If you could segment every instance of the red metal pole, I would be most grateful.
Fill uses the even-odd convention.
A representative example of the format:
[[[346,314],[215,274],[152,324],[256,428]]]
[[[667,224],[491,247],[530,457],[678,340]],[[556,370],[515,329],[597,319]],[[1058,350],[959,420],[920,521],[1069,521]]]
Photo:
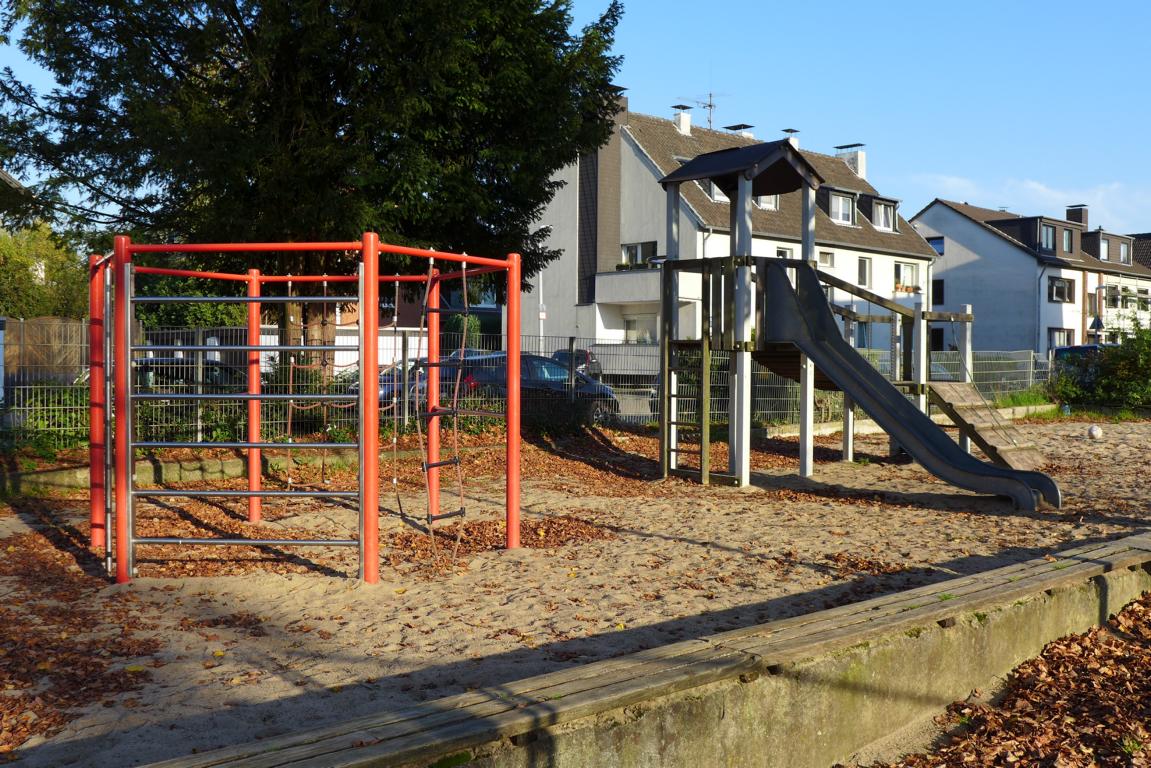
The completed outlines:
[[[434,413],[440,406],[440,369],[438,365],[440,358],[440,316],[437,311],[440,307],[440,290],[439,271],[433,269],[429,284],[427,325],[428,339],[427,394],[426,398],[428,413]],[[429,416],[427,420],[427,464],[432,465],[440,461],[440,416]],[[432,518],[440,513],[440,467],[430,466],[428,470],[428,514]]]
[[[104,338],[105,320],[105,279],[107,262],[99,262],[100,256],[92,254],[89,258],[89,386],[90,396],[89,419],[90,501],[90,546],[102,550],[106,544],[105,513],[106,494],[105,481],[106,442],[105,421],[106,414]]]
[[[113,319],[114,412],[115,416],[114,453],[116,583],[125,583],[131,580],[128,564],[128,521],[127,516],[130,467],[133,461],[129,448],[130,437],[124,426],[129,407],[130,363],[131,355],[126,346],[129,319],[127,313],[128,288],[125,278],[125,266],[130,263],[131,256],[129,252],[130,240],[129,236],[116,236],[114,240],[113,265],[114,298]]]
[[[249,448],[247,452],[248,490],[255,493],[261,490],[262,472],[262,451],[258,448]],[[260,367],[260,352],[250,350],[247,354],[247,394],[258,396],[261,392]],[[257,399],[250,399],[247,404],[248,416],[247,438],[250,443],[261,442],[261,401]],[[260,302],[250,302],[248,306],[247,323],[247,345],[257,347],[260,343]],[[247,275],[247,295],[251,298],[257,298],[261,295],[260,271],[256,269],[249,269]],[[262,518],[262,498],[254,495],[248,498],[248,522],[259,523]]]
[[[507,288],[507,359],[506,462],[507,466],[506,485],[506,548],[511,549],[520,547],[520,434],[521,416],[520,389],[521,347],[521,254],[513,253],[508,255]]]
[[[362,449],[360,475],[361,485],[361,532],[362,554],[361,575],[364,583],[375,584],[379,579],[379,520],[379,373],[378,369],[379,321],[379,239],[377,233],[364,233],[361,249],[363,268],[360,314],[364,345],[361,350],[360,381],[361,396],[360,435]]]

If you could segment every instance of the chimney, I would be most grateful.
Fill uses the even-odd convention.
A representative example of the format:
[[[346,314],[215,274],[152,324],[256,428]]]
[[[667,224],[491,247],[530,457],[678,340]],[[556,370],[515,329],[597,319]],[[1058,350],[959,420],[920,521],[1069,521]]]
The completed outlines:
[[[751,130],[754,126],[744,123],[739,123],[723,127],[724,129],[736,134],[742,138],[751,139],[755,138]]]
[[[1088,230],[1088,206],[1085,204],[1078,204],[1074,205],[1069,205],[1066,210],[1066,220],[1081,224],[1084,230]]]
[[[782,132],[786,134],[786,139],[795,149],[799,149],[799,141],[796,135],[799,131],[798,129],[788,128],[786,129],[782,129]]]
[[[672,108],[678,110],[672,119],[678,132],[683,135],[687,136],[691,136],[691,116],[689,111],[692,106],[683,104],[677,104],[672,106]]]
[[[867,176],[867,169],[866,154],[863,148],[865,145],[861,143],[854,143],[836,146],[836,156],[845,162],[852,171],[862,179],[866,180]]]

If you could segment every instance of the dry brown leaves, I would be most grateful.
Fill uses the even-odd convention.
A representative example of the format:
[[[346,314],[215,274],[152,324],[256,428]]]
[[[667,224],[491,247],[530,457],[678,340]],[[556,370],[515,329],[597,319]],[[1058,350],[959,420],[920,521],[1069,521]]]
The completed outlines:
[[[59,547],[44,534],[36,531],[0,539],[0,588],[6,590],[0,612],[0,755],[9,753],[32,736],[51,734],[67,723],[78,708],[139,688],[147,679],[154,661],[147,658],[158,649],[158,641],[138,637],[139,632],[152,629],[154,625],[143,617],[138,599],[130,594],[99,595],[107,582],[82,570],[75,557]]]
[[[906,566],[890,562],[877,558],[842,551],[825,555],[826,559],[835,565],[838,576],[845,579],[863,574],[875,576],[894,574],[906,571]]]
[[[931,754],[910,755],[895,765],[914,767],[984,767],[1011,765],[1039,765],[1060,768],[1086,768],[1090,766],[1151,766],[1151,594],[1145,594],[1102,627],[1054,641],[1036,658],[1022,664],[1014,672],[999,703],[993,706],[957,702],[950,707],[943,724],[958,728],[950,743]]]
[[[416,572],[431,576],[444,574],[466,568],[469,557],[480,553],[502,550],[505,544],[504,522],[483,520],[458,523],[436,527],[432,536],[423,532],[406,530],[395,533],[383,541],[383,556],[389,565],[404,573]],[[530,548],[547,549],[589,541],[614,539],[616,535],[606,528],[571,515],[561,515],[538,520],[522,521],[520,528],[521,545]]]

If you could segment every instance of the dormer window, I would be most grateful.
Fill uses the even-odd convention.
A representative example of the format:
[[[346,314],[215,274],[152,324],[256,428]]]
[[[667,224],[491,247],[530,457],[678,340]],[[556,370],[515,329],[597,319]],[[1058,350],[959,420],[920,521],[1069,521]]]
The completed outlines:
[[[1041,249],[1050,252],[1055,250],[1055,238],[1056,228],[1051,225],[1043,224],[1041,227]]]
[[[894,231],[895,211],[895,207],[892,203],[876,201],[873,204],[872,224],[875,228],[881,230],[890,231]]]
[[[1063,231],[1063,249],[1066,254],[1071,255],[1073,251],[1073,239],[1072,230],[1065,228]]]
[[[763,210],[768,210],[775,211],[779,210],[779,205],[780,197],[777,193],[772,195],[760,195],[753,198],[756,206]]]
[[[1129,244],[1125,242],[1120,242],[1120,257],[1119,259],[1121,264],[1131,264],[1131,260],[1129,248]]]
[[[830,195],[830,217],[835,223],[845,225],[850,225],[854,224],[854,202],[851,196],[832,192]]]
[[[1101,236],[1099,244],[1099,257],[1101,261],[1109,261],[1109,241]]]
[[[711,200],[722,203],[731,202],[727,196],[715,183],[708,179],[699,180],[700,185]]]

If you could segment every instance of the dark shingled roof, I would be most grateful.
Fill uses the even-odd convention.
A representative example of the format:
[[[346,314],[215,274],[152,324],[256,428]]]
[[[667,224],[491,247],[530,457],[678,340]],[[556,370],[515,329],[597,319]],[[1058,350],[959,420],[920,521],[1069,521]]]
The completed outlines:
[[[1133,248],[1133,257],[1136,262],[1146,267],[1151,268],[1151,233],[1142,233],[1129,235],[1134,239]]]
[[[1102,261],[1081,249],[1074,259],[1055,258],[1032,249],[994,226],[995,222],[1026,218],[1015,213],[999,210],[995,210],[936,198],[935,203],[941,204],[982,225],[989,231],[1028,253],[1041,262],[1068,268],[1145,278],[1151,278],[1151,268],[1145,263],[1139,263],[1139,241],[1136,239],[1134,264],[1126,265],[1110,261]],[[1062,219],[1051,219],[1057,221]]]
[[[679,133],[671,120],[630,112],[626,117],[624,131],[652,161],[663,177],[678,169],[683,162],[704,153],[761,144],[757,140],[734,134],[692,126],[690,137]],[[816,244],[825,247],[837,246],[933,259],[937,254],[902,217],[897,216],[897,232],[876,230],[862,214],[858,218],[858,226],[845,226],[835,223],[822,209],[816,208]],[[801,241],[801,192],[793,192],[780,195],[779,211],[753,208],[752,223],[754,235],[795,242]],[[842,159],[800,149],[800,154],[812,167],[826,186],[889,200],[893,198],[881,195],[865,180],[856,175]],[[704,225],[726,232],[729,226],[729,203],[713,201],[696,183],[685,183],[681,188],[684,201],[697,213]]]
[[[709,179],[723,190],[729,197],[736,193],[739,175],[750,170],[753,180],[752,195],[784,194],[800,190],[805,178],[813,186],[817,186],[824,180],[800,152],[785,139],[720,150],[699,155],[661,179],[661,184]]]

